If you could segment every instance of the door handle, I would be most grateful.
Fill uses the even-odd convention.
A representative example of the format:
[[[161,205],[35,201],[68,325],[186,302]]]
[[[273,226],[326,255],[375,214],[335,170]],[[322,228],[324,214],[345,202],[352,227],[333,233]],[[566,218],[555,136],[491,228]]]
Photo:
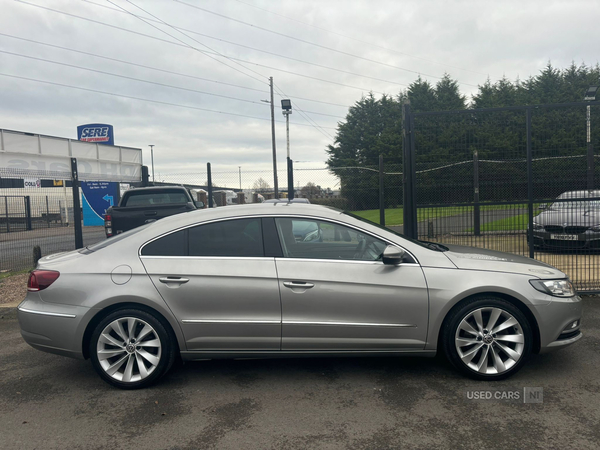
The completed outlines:
[[[160,277],[159,280],[160,282],[168,285],[171,284],[175,284],[179,285],[187,283],[189,280],[188,278],[178,277]]]
[[[309,289],[315,286],[314,285],[313,283],[303,282],[285,281],[287,282],[283,282],[283,285],[288,288],[294,288]]]

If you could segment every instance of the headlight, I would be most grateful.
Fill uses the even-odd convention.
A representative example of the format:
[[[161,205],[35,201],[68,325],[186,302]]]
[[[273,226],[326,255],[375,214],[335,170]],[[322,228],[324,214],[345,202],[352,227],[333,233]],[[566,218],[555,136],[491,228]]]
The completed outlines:
[[[535,222],[533,222],[533,230],[537,231],[541,231],[544,230],[544,226],[541,225]]]
[[[596,232],[600,232],[600,224],[596,225],[590,228],[592,230],[590,231]]]
[[[529,280],[530,284],[537,290],[544,293],[554,296],[561,297],[571,297],[577,294],[576,293],[575,290],[569,280],[561,279],[563,280]]]

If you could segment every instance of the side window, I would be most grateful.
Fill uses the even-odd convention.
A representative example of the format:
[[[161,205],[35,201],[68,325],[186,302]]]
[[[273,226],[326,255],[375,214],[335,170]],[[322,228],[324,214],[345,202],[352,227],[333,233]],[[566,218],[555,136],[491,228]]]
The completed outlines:
[[[260,218],[252,218],[250,219],[241,219],[222,221],[194,227],[188,230],[189,250],[189,256],[219,256],[242,257],[260,257],[264,256],[261,222]]]
[[[292,258],[352,260],[374,261],[379,260],[387,244],[379,239],[342,225],[318,220],[302,218],[277,218],[276,223],[283,250],[284,256]]]
[[[142,256],[187,256],[187,249],[185,235],[187,230],[181,230],[158,239],[146,245],[142,250]]]

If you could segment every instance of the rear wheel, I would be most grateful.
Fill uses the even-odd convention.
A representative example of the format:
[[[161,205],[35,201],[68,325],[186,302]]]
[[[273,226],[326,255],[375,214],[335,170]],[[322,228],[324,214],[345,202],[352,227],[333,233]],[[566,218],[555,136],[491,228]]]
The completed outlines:
[[[472,378],[483,380],[498,380],[506,378],[517,372],[524,364],[530,355],[532,347],[532,333],[531,326],[523,313],[511,303],[503,299],[495,297],[479,297],[466,302],[450,313],[443,330],[443,342],[446,355],[450,361],[458,370]]]
[[[123,309],[111,313],[100,322],[93,331],[90,343],[90,355],[94,368],[102,378],[110,384],[123,389],[133,389],[145,387],[151,384],[168,371],[175,358],[175,351],[174,344],[163,324],[153,315],[145,311],[134,309]]]

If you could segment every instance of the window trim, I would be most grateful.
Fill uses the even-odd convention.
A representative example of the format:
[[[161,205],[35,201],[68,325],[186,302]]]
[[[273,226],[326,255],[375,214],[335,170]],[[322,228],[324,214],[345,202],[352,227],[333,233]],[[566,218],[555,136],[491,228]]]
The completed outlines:
[[[379,235],[365,230],[354,225],[334,219],[311,215],[298,215],[292,214],[288,215],[279,213],[267,214],[239,215],[214,219],[187,225],[165,232],[143,243],[138,250],[138,257],[143,258],[207,258],[211,259],[218,258],[238,259],[242,258],[247,259],[267,259],[284,258],[290,260],[324,262],[337,262],[367,264],[379,264],[384,265],[382,261],[339,260],[331,259],[316,259],[280,257],[242,257],[230,257],[216,256],[212,257],[200,256],[160,256],[142,255],[141,252],[146,245],[169,234],[188,229],[197,226],[230,220],[254,218],[262,219],[269,218],[275,219],[280,218],[314,219],[339,224],[353,229],[376,238],[385,242],[389,245],[401,248],[415,261],[411,263],[403,263],[400,265],[421,266],[414,253],[410,251],[403,246]],[[279,233],[276,228],[278,244],[281,245]]]
[[[370,236],[386,243],[386,244],[401,248],[412,258],[413,262],[402,263],[401,265],[415,265],[420,266],[418,260],[414,255],[414,254],[402,246],[385,238],[367,231],[363,229],[347,223],[333,219],[314,216],[279,215],[273,215],[273,219],[297,219],[302,220],[311,219],[323,222],[328,222],[340,225]],[[287,257],[283,251],[284,245],[281,241],[284,238],[280,235],[278,227],[276,227],[279,240],[282,250],[283,255],[281,258],[291,260],[321,262],[337,262],[367,264],[377,264],[384,265],[383,261],[372,261],[348,259],[341,259],[307,258]]]
[[[168,231],[153,238],[143,243],[138,250],[138,258],[195,258],[212,259],[216,258],[237,259],[243,258],[246,259],[266,259],[265,253],[263,227],[262,219],[265,217],[261,215],[253,215],[251,216],[236,216],[218,219],[187,225]],[[213,224],[219,222],[235,220],[241,220],[244,219],[258,219],[261,229],[261,234],[263,238],[263,256],[205,256],[189,255],[189,229],[195,227]],[[147,255],[143,255],[142,252],[145,247],[151,243],[157,240],[180,231],[184,231],[184,237],[187,255],[175,256]]]

